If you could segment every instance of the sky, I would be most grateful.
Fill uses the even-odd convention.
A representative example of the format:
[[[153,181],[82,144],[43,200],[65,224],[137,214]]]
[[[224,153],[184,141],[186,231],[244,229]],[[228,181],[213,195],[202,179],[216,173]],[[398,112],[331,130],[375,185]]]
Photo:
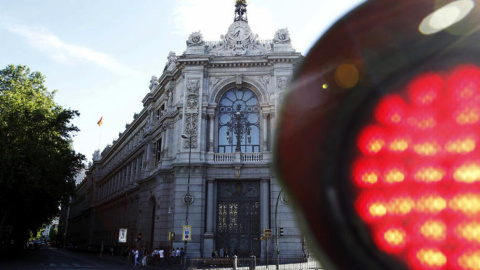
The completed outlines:
[[[172,51],[181,56],[186,49],[186,41],[192,32],[200,31],[206,41],[220,41],[220,35],[225,35],[234,18],[234,0],[44,0],[0,0],[0,70],[9,65],[26,65],[33,71],[38,71],[46,76],[45,84],[50,91],[56,90],[55,101],[62,107],[80,111],[80,116],[72,121],[80,130],[73,139],[73,147],[91,162],[94,151],[112,143],[125,129],[125,125],[132,122],[134,113],[140,112],[143,107],[142,100],[149,91],[151,76],[160,77],[167,61],[168,54]],[[250,28],[261,39],[273,39],[276,29],[288,28],[294,49],[306,55],[315,42],[335,21],[360,4],[363,0],[247,0],[247,12]],[[100,127],[96,124],[102,116],[104,121]]]

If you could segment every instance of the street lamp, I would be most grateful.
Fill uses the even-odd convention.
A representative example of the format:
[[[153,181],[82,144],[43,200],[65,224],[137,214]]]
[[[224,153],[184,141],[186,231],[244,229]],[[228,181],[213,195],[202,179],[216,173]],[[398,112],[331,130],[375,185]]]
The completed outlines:
[[[275,235],[276,253],[276,270],[279,270],[279,256],[280,252],[278,246],[278,241],[279,235],[277,221],[277,216],[279,200],[281,195],[284,190],[282,187],[277,197],[275,209]]]
[[[193,203],[193,197],[190,193],[190,189],[191,159],[191,152],[192,146],[191,142],[192,138],[191,134],[190,136],[183,134],[180,136],[184,139],[188,139],[189,143],[188,145],[189,147],[188,169],[187,186],[187,194],[184,196],[183,201],[186,206],[186,214],[185,225],[188,225],[189,205]],[[185,258],[186,258],[187,250],[187,245],[188,241],[185,240],[184,243]]]
[[[227,139],[231,144],[233,139],[230,135],[230,131],[236,135],[236,145],[235,152],[241,152],[241,142],[246,134],[249,143],[251,143],[251,134],[250,136],[251,128],[251,124],[248,119],[248,115],[241,111],[242,109],[241,104],[237,104],[236,112],[232,114],[232,119],[228,123]]]

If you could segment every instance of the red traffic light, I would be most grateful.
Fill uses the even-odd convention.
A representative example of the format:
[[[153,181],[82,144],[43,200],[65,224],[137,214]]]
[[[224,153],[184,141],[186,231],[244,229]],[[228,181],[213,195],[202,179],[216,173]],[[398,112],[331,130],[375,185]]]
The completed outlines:
[[[291,84],[292,91],[285,100],[277,135],[276,163],[280,176],[300,210],[305,229],[312,238],[310,244],[325,265],[336,269],[480,269],[480,56],[479,3],[467,0],[439,2],[417,0],[413,1],[372,1],[361,6],[340,20],[310,51]]]

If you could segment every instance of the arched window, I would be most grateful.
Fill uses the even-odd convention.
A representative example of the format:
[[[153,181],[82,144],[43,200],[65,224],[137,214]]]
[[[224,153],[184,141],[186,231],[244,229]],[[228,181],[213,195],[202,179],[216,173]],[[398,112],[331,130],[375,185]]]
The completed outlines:
[[[237,151],[246,152],[259,152],[260,150],[259,105],[258,99],[254,92],[246,88],[238,89],[234,88],[227,91],[222,97],[219,104],[218,141],[218,153],[233,153]]]

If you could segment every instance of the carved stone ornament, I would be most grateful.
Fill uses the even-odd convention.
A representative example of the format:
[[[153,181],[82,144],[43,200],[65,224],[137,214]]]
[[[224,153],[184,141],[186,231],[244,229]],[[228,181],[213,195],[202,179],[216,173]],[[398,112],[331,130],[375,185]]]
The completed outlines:
[[[214,45],[211,49],[210,54],[221,56],[226,56],[259,55],[265,55],[267,51],[267,47],[258,40],[258,35],[253,35],[249,26],[247,22],[243,21],[236,21],[232,24],[231,24],[226,35],[221,37],[221,41]]]
[[[198,117],[198,113],[187,113],[186,115],[185,124],[185,128],[184,133],[189,135],[190,137],[191,135],[191,146],[190,144],[190,140],[186,139],[184,141],[184,148],[189,150],[190,146],[193,150],[197,148],[197,129]]]
[[[210,77],[210,86],[213,87],[219,82],[223,79],[219,77]]]
[[[164,71],[167,70],[171,71],[175,69],[176,67],[176,63],[177,57],[175,52],[171,51],[168,55],[167,59],[168,59],[166,66]]]
[[[259,81],[264,85],[265,89],[268,89],[270,82],[270,77],[269,75],[265,75],[260,77],[259,76]]]
[[[240,178],[241,174],[241,167],[239,166],[235,166],[235,178],[238,178],[236,179]]]
[[[288,81],[288,78],[286,76],[282,76],[277,78],[277,83],[278,91],[280,92],[284,92],[286,89]]]
[[[189,98],[187,101],[187,109],[196,109],[198,106],[198,102],[197,100],[193,98]]]
[[[198,46],[203,46],[204,44],[203,36],[199,30],[198,32],[194,32],[191,34],[186,42],[187,43],[187,47]]]
[[[198,91],[200,87],[200,81],[197,79],[190,79],[192,80],[188,80],[187,85],[187,89],[190,95],[191,94],[198,94]]]
[[[188,193],[186,194],[182,197],[182,201],[185,205],[189,205],[193,204],[195,198],[192,194]]]
[[[193,149],[197,148],[197,136],[198,116],[198,112],[199,102],[198,98],[200,85],[200,79],[188,79],[187,82],[187,89],[188,93],[187,96],[185,112],[186,112],[185,117],[185,128],[184,133],[190,135],[192,140],[185,140],[184,144],[184,148],[188,149],[189,148],[193,148]],[[191,141],[191,145],[189,144]]]
[[[152,76],[151,81],[150,79],[150,84],[149,89],[151,89],[151,90],[160,83],[158,83],[158,78],[156,76]]]
[[[276,44],[290,43],[291,42],[289,32],[287,28],[283,28],[285,29],[280,29],[276,31],[273,42]]]
[[[243,80],[243,75],[241,74],[237,74],[236,77],[236,85],[238,89],[241,89],[242,88]]]

